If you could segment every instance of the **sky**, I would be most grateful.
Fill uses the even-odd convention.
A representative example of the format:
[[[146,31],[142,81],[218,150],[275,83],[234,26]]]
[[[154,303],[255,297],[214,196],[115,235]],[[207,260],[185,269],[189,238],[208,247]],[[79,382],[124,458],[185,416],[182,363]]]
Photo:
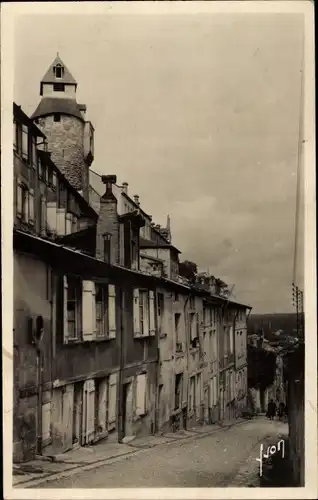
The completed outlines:
[[[299,14],[204,14],[187,15],[33,15],[22,15],[15,19],[15,78],[14,99],[31,116],[39,101],[40,81],[58,52],[61,58],[78,82],[77,102],[87,104],[87,114],[95,128],[95,158],[91,168],[101,174],[116,174],[118,183],[129,182],[129,195],[139,194],[142,209],[153,216],[154,222],[163,225],[170,213],[173,244],[181,250],[180,260],[194,260],[201,270],[206,270],[235,286],[234,293],[238,299],[251,305],[254,313],[291,312],[295,221],[296,181],[300,111],[301,66],[303,19]],[[303,278],[302,241],[299,237],[298,279],[301,284]],[[300,220],[300,235],[304,229]]]

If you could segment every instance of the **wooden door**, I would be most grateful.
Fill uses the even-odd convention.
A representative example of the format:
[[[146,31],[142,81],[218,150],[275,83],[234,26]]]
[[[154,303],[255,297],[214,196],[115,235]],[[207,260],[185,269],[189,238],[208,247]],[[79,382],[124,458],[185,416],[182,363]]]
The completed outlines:
[[[73,442],[73,415],[74,393],[74,385],[68,385],[63,388],[63,413],[62,417],[63,425],[63,451],[66,451],[72,448]]]

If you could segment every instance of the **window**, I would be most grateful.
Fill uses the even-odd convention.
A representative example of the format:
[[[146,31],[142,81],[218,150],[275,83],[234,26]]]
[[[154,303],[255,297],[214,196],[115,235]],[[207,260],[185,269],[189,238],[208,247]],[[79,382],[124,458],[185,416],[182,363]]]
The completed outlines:
[[[67,309],[67,340],[76,339],[80,339],[81,333],[82,299],[82,284],[80,279],[75,277],[67,277],[65,281],[66,281],[67,291],[67,301],[66,305]]]
[[[134,289],[133,296],[133,307],[134,329],[134,337],[149,336],[155,336],[156,332],[155,327],[155,296],[153,291]]]
[[[27,160],[29,155],[28,144],[28,128],[26,125],[22,125],[22,157]]]
[[[108,329],[108,299],[107,288],[102,285],[96,285],[96,323],[97,337],[103,337],[107,335]]]
[[[140,327],[140,331],[141,335],[145,335],[145,334],[147,330],[146,318],[147,312],[147,292],[143,290],[139,290],[139,309]]]
[[[206,323],[206,315],[207,317],[206,313],[206,309],[204,306],[203,311],[203,324],[205,327]]]
[[[210,311],[210,326],[212,326],[213,322],[213,310],[211,307],[209,313]]]
[[[41,234],[45,234],[46,232],[47,211],[46,201],[45,197],[41,196],[40,203],[40,216],[39,214],[40,222],[40,230]]]
[[[56,64],[58,65],[54,66],[53,70],[55,75],[55,78],[60,79],[63,77],[64,73],[64,69],[60,64]]]
[[[177,349],[182,350],[182,345],[180,342],[180,334],[179,330],[181,314],[180,313],[176,313],[174,316],[175,334],[176,343]]]
[[[22,220],[24,222],[28,222],[29,210],[29,195],[27,186],[22,183],[17,182],[17,190],[16,211],[16,216]]]
[[[61,121],[61,117],[60,113],[55,113],[54,116],[54,122],[59,122]]]
[[[164,296],[162,293],[158,293],[157,297],[157,301],[158,307],[157,305],[158,321],[158,327],[159,333],[163,333],[164,325]]]
[[[34,224],[34,214],[35,216],[34,209],[35,203],[34,190],[30,189],[28,193],[29,200],[28,201],[28,223],[30,224]]]
[[[197,331],[195,319],[195,313],[189,313],[189,322],[190,338],[191,343],[197,336]]]
[[[32,137],[32,165],[35,170],[37,163],[37,146],[35,137]]]
[[[189,397],[189,410],[190,412],[194,410],[195,406],[195,376],[193,376],[190,378]]]
[[[65,88],[65,85],[62,83],[54,83],[53,86],[53,91],[56,92],[64,92]]]
[[[202,380],[201,373],[198,373],[196,377],[196,406],[198,406],[201,404],[202,400]]]
[[[52,187],[55,189],[57,185],[57,180],[56,173],[54,172],[52,172]]]
[[[175,378],[175,410],[181,408],[182,400],[182,374],[177,374]]]
[[[179,301],[179,296],[178,292],[175,292],[174,295],[174,301],[177,302]]]
[[[189,303],[189,305],[190,309],[194,309],[195,307],[195,298],[194,296],[190,296]]]

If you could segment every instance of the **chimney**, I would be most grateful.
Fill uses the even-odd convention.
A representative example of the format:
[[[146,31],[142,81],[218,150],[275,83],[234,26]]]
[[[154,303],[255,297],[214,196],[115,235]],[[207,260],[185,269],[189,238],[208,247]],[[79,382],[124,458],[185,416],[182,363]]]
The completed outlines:
[[[102,175],[102,181],[106,186],[106,190],[100,201],[100,208],[96,232],[96,257],[103,260],[105,259],[105,234],[108,235],[109,254],[110,254],[107,260],[112,264],[119,264],[119,225],[117,207],[117,199],[113,193],[112,188],[114,183],[116,183],[117,179],[115,175]]]
[[[139,195],[134,195],[134,201],[139,207],[140,204],[139,199]]]
[[[124,193],[128,195],[128,184],[127,182],[123,182],[122,187],[122,193]]]

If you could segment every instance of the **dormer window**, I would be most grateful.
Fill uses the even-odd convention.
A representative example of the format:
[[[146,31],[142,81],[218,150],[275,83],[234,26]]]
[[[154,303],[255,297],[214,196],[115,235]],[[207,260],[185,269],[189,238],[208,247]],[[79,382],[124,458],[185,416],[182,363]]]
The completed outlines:
[[[60,79],[63,77],[64,69],[60,64],[58,64],[53,68],[54,70],[55,78]]]

